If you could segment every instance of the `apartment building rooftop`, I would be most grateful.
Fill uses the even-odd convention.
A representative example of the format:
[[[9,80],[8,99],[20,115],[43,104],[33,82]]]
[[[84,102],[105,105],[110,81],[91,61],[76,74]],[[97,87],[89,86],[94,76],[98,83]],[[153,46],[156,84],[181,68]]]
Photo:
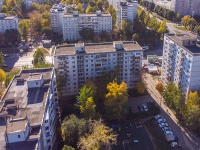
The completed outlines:
[[[6,16],[5,13],[0,13],[0,20],[13,20],[13,19],[17,17],[15,16]]]
[[[47,95],[49,91],[53,69],[54,68],[48,68],[44,69],[22,70],[19,75],[16,75],[10,84],[6,92],[1,100],[0,111],[0,117],[6,118],[7,121],[0,119],[0,150],[5,144],[4,134],[8,134],[22,131],[26,131],[25,130],[27,123],[33,128],[27,140],[28,144],[25,142],[20,142],[9,144],[10,148],[17,144],[27,145],[27,147],[19,148],[18,149],[31,149],[31,144],[36,143],[35,140],[39,133],[39,129],[42,122],[43,117],[47,100]],[[38,85],[38,87],[34,87],[33,85]]]
[[[55,56],[66,55],[75,55],[77,52],[77,48],[80,47],[83,49],[84,53],[88,54],[97,53],[104,53],[115,52],[119,49],[125,51],[142,50],[143,50],[137,42],[133,41],[116,41],[114,42],[93,43],[88,43],[86,44],[82,43],[74,44],[70,44],[66,46],[60,46],[56,47],[55,54]]]
[[[112,15],[109,13],[103,13],[100,11],[96,11],[96,13],[88,13],[90,14],[86,13],[78,13],[78,11],[73,11],[73,13],[66,13],[62,16],[65,18],[66,17],[80,17],[89,16],[87,17],[101,16],[106,17],[106,16],[110,17]]]
[[[185,34],[176,35],[174,34],[166,34],[167,38],[168,37],[177,44],[185,49],[189,52],[193,54],[198,55],[200,54],[200,46],[197,42],[197,37],[195,36],[193,36]]]

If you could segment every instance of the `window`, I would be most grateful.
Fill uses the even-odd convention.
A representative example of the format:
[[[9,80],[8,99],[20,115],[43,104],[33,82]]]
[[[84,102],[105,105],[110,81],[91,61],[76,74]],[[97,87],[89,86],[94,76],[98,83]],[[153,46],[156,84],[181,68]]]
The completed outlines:
[[[18,135],[18,138],[20,138],[20,135]]]
[[[36,82],[36,85],[38,85],[38,82]]]

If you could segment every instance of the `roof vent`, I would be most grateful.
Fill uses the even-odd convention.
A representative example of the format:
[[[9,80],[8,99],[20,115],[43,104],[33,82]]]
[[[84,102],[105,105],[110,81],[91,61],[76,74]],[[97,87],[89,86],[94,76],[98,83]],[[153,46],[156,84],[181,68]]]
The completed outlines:
[[[121,41],[116,41],[112,43],[114,44],[113,45],[116,50],[117,51],[124,50],[123,46],[123,42]]]

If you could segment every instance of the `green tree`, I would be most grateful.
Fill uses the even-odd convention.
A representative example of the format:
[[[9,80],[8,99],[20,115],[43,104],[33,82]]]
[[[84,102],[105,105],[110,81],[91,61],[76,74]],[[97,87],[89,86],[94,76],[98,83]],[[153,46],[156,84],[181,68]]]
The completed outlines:
[[[106,108],[108,119],[120,120],[123,116],[124,111],[128,98],[127,87],[126,83],[122,82],[121,84],[117,84],[117,82],[113,81],[114,82],[110,82],[107,86],[108,93],[106,95],[104,103]]]
[[[4,59],[1,51],[0,54],[0,68],[3,67],[4,63]]]
[[[27,40],[27,38],[30,28],[30,20],[23,20],[18,23],[20,24],[18,24],[21,35],[24,40]]]
[[[91,28],[84,28],[80,31],[79,32],[80,36],[84,39],[82,40],[92,40],[94,38],[95,34],[93,29]]]
[[[80,105],[80,110],[83,115],[85,119],[94,119],[96,116],[96,109],[95,111],[96,106],[94,102],[93,97],[88,97],[90,98],[87,98],[85,105],[86,106]]]
[[[57,75],[56,80],[56,86],[58,94],[58,97],[61,97],[62,95],[62,91],[65,86],[66,83],[65,78],[64,76]]]
[[[109,5],[108,10],[107,8],[107,12],[111,14],[112,18],[112,25],[115,26],[116,22],[116,11],[114,7],[112,6],[114,5]]]
[[[106,0],[104,2],[104,6],[106,9],[107,10],[109,6],[109,2]]]
[[[78,147],[82,150],[95,150],[106,149],[106,146],[116,144],[117,140],[117,135],[114,134],[111,129],[103,124],[101,120],[97,121],[94,121],[90,122],[90,130],[89,134],[87,134],[83,137],[81,137],[79,142],[78,143]]]
[[[34,57],[33,64],[36,65],[39,63],[44,63],[45,61],[45,56],[44,49],[40,48],[37,48],[37,49],[34,54],[33,57]]]
[[[7,13],[8,9],[6,5],[3,5],[1,9],[1,13]]]
[[[151,29],[155,31],[159,31],[158,30],[160,26],[160,24],[155,17],[151,17],[153,18],[150,18],[150,20],[148,24],[148,27]]]
[[[96,7],[97,5],[99,9],[102,10],[103,3],[102,0],[98,0],[96,3]]]
[[[70,115],[70,116],[65,118],[62,123],[61,128],[63,141],[68,145],[75,147],[80,138],[86,134],[87,132],[87,124],[86,120],[82,119],[78,119],[75,115]]]
[[[163,96],[165,100],[168,105],[169,106],[173,109],[177,111],[181,110],[180,109],[181,101],[181,92],[179,88],[173,83],[170,82],[165,88],[164,93],[163,91]]]
[[[64,145],[62,149],[63,150],[74,150],[76,149],[70,146]]]
[[[139,37],[138,34],[134,33],[136,34],[133,34],[132,39],[134,41],[138,41]]]
[[[88,98],[93,97],[95,96],[96,92],[96,87],[92,82],[88,82],[80,89],[79,94],[77,97],[80,103],[80,106],[84,108],[86,107],[86,103],[88,99]]]

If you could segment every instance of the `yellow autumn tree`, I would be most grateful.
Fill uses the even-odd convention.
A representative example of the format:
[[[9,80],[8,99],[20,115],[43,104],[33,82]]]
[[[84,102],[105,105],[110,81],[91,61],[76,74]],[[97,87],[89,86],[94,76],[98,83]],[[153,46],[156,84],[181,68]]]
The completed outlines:
[[[0,83],[1,83],[5,80],[6,74],[1,68],[0,70]]]
[[[82,4],[80,3],[79,2],[76,8],[79,12],[82,12],[83,10]]]
[[[86,13],[90,13],[92,9],[91,5],[89,4],[86,10]]]
[[[145,88],[143,84],[141,83],[143,82],[138,82],[136,86],[137,88],[137,90],[139,94],[143,94],[145,92]]]
[[[94,102],[93,97],[88,97],[90,98],[87,98],[85,106],[83,105],[80,106],[80,110],[82,114],[83,114],[85,119],[94,119],[96,116],[96,109],[95,111],[96,106]]]
[[[86,136],[81,137],[78,143],[78,148],[79,146],[80,150],[96,150],[105,149],[105,146],[109,144],[109,145],[116,144],[117,140],[117,135],[114,134],[111,128],[110,128],[102,123],[102,120],[96,120],[89,122],[91,130],[90,133],[85,135]]]
[[[122,118],[126,104],[128,99],[127,86],[125,82],[120,83],[122,84],[117,84],[117,82],[115,81],[111,82],[107,85],[108,94],[107,92],[104,103],[105,105],[108,118],[108,119],[112,119],[119,120]]]
[[[159,92],[160,93],[162,94],[164,90],[164,86],[163,86],[162,82],[159,82],[156,86],[156,88]]]

